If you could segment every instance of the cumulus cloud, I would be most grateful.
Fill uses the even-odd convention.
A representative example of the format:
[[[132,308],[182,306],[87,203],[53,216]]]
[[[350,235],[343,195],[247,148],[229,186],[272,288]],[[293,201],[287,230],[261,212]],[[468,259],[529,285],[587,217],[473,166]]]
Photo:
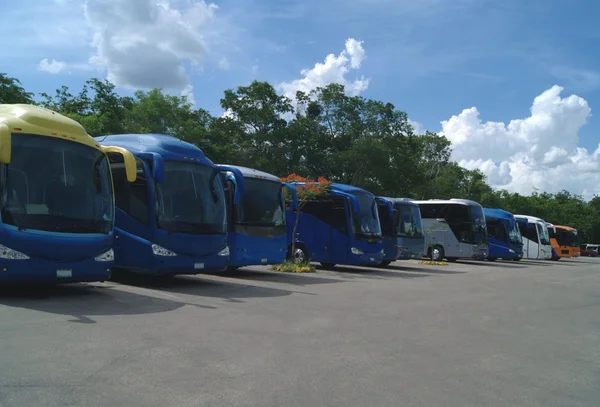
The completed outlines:
[[[580,194],[589,199],[596,193],[600,193],[600,146],[591,154],[587,149],[579,147],[578,131],[586,124],[592,110],[585,99],[575,95],[561,97],[562,87],[554,86],[535,98],[531,107],[529,118],[511,120],[508,124],[500,122],[482,122],[476,107],[465,109],[461,113],[441,122],[442,132],[453,144],[453,158],[462,166],[469,169],[478,169],[487,175],[489,181],[492,186],[523,194],[529,194],[535,189],[554,193],[564,189],[576,194]]]
[[[408,119],[408,123],[413,127],[413,131],[415,135],[416,134],[420,135],[425,133],[426,131],[423,125],[420,123],[419,122]]]
[[[190,83],[183,64],[200,66],[208,51],[204,34],[214,21],[217,6],[201,0],[131,0],[127,1],[115,0],[87,0],[84,7],[86,21],[94,33],[92,45],[97,53],[90,59],[91,63],[107,70],[107,79],[120,87],[143,88],[152,88],[157,87],[185,92]]]
[[[348,75],[351,70],[358,70],[366,57],[366,53],[363,47],[363,41],[358,41],[353,38],[348,38],[345,44],[345,49],[338,55],[331,54],[327,55],[323,63],[317,62],[312,69],[303,69],[301,72],[302,78],[294,80],[290,82],[285,82],[278,85],[279,89],[287,96],[294,100],[297,91],[302,91],[307,93],[318,87],[323,87],[329,84],[334,83],[343,84],[348,92],[354,96],[364,91],[368,88],[370,80],[362,76],[354,80],[348,79]]]
[[[67,65],[65,62],[61,62],[54,59],[50,62],[47,58],[43,58],[38,65],[38,70],[41,71],[56,74],[66,69]]]

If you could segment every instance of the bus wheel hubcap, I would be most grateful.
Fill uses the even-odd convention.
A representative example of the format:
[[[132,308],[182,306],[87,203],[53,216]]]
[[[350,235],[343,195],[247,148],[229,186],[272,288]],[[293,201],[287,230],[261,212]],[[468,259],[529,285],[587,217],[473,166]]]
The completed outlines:
[[[434,260],[439,260],[440,254],[440,253],[439,249],[435,248],[433,251],[433,256]]]
[[[304,261],[304,253],[302,249],[295,249],[294,256],[294,260],[296,263],[300,263]]]

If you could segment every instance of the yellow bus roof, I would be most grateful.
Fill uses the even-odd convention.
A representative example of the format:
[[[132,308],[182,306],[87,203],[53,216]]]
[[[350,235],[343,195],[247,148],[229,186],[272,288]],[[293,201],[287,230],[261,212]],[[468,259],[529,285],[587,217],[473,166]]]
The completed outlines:
[[[15,134],[19,133],[41,135],[59,138],[77,142],[100,149],[99,145],[86,131],[83,126],[74,120],[51,110],[39,106],[24,104],[0,104],[0,125],[5,124],[8,128],[9,132]]]
[[[566,230],[569,231],[577,231],[576,229],[569,226],[558,225],[554,225],[555,228],[560,229]]]

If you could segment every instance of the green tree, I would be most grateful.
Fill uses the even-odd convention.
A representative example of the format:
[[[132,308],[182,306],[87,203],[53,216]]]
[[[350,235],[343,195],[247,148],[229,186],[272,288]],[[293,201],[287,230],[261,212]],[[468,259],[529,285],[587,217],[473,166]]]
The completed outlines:
[[[5,73],[0,72],[0,104],[35,104],[33,97],[33,93],[26,91],[19,80],[13,77],[10,77]]]

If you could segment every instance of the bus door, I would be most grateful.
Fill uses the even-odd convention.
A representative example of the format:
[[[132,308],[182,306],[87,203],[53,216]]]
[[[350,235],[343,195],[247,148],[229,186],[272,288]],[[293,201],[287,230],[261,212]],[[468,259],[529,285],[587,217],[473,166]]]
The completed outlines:
[[[333,263],[342,264],[347,263],[350,247],[350,234],[351,228],[348,227],[350,223],[349,211],[350,203],[345,197],[333,197],[332,199],[331,214],[329,219],[330,233],[330,258],[329,262]]]
[[[528,236],[528,223],[527,219],[517,218],[514,219],[516,220],[522,237],[523,247],[523,258],[529,258],[529,244],[530,240]]]

